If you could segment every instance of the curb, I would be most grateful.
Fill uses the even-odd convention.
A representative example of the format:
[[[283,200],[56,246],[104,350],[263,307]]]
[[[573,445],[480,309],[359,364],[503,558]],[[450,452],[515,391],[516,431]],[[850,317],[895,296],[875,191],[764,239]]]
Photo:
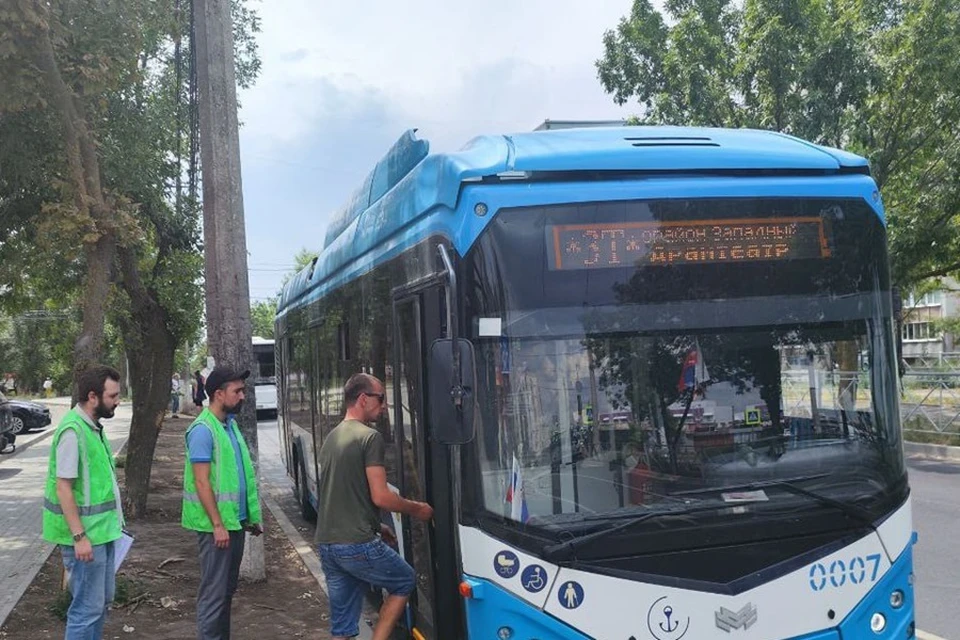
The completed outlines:
[[[21,444],[19,441],[19,435],[15,451],[10,454],[8,458],[3,458],[3,460],[12,459],[22,452],[26,450],[31,446],[46,439],[47,438],[53,435],[56,430],[55,426],[54,428],[47,428],[47,430],[42,433],[36,434],[29,440]]]
[[[960,447],[944,445],[904,442],[904,452],[908,455],[918,455],[943,459],[960,461]]]

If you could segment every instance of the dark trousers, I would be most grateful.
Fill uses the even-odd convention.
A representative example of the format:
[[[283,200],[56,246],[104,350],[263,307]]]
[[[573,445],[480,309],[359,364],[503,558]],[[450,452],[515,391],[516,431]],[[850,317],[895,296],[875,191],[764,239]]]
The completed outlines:
[[[237,587],[239,571],[244,549],[245,531],[231,531],[229,547],[221,550],[214,545],[213,533],[198,533],[198,541],[201,573],[197,604],[197,616],[198,640],[229,640],[232,597]]]

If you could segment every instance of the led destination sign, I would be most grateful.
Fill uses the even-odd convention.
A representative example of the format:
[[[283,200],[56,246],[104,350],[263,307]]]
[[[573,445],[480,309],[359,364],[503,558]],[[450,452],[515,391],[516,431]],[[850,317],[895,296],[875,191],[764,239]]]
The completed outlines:
[[[820,217],[689,221],[668,223],[646,222],[615,224],[583,224],[547,226],[548,243],[552,244],[550,255],[551,270],[564,270],[634,266],[656,266],[830,258],[830,247],[824,222]]]

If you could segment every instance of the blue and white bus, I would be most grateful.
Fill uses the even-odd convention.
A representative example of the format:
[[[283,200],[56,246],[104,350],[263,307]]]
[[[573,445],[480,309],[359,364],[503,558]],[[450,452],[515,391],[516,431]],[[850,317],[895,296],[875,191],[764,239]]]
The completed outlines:
[[[668,127],[598,127],[478,137],[456,153],[428,154],[428,144],[408,131],[392,148],[329,226],[319,257],[284,288],[276,317],[281,434],[286,464],[307,517],[315,514],[318,446],[343,415],[341,388],[351,374],[364,370],[386,381],[392,410],[378,425],[388,444],[388,481],[403,495],[435,505],[430,525],[386,515],[419,579],[403,633],[415,639],[814,640],[914,637],[913,528],[899,422],[897,348],[882,201],[864,158],[772,132]]]

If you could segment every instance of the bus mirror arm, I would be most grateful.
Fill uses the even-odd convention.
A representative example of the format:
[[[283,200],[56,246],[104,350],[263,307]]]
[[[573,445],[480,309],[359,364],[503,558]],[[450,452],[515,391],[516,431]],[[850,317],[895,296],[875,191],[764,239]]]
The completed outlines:
[[[450,338],[438,339],[430,347],[427,372],[428,398],[433,435],[437,442],[448,445],[459,445],[468,443],[473,439],[475,410],[474,388],[475,384],[475,360],[472,342],[458,337],[459,323],[457,312],[458,297],[457,278],[447,248],[441,244],[438,249],[449,283],[449,298],[447,307],[450,314]]]
[[[458,324],[457,305],[459,300],[457,275],[446,247],[441,244],[438,249],[449,283],[449,298],[447,307],[450,314],[450,325],[452,364],[452,386],[450,394],[454,404],[458,409],[462,407],[464,392],[461,377],[461,370],[460,353],[457,347],[459,328]]]

